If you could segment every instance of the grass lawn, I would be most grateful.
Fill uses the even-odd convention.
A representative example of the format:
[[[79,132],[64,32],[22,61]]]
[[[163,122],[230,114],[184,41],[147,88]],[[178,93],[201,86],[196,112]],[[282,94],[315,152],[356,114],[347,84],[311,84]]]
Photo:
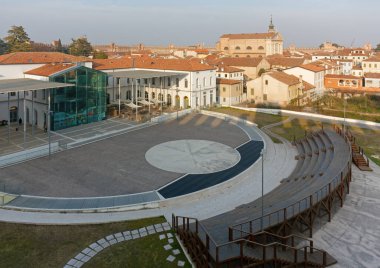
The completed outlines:
[[[0,267],[15,267],[19,268],[30,267],[46,268],[57,267],[62,267],[72,258],[89,245],[97,240],[113,233],[131,230],[166,221],[164,217],[151,218],[138,220],[104,224],[84,225],[67,225],[63,226],[51,225],[53,226],[5,223],[0,223]],[[143,258],[161,258],[165,260],[167,255],[163,248],[159,248],[157,253],[148,254],[149,252],[141,254],[136,251],[132,260]],[[123,245],[115,246],[117,253],[123,256],[121,248],[130,242],[125,242]],[[136,239],[134,247],[138,248],[140,242]],[[146,242],[142,241],[141,244],[146,246]],[[151,266],[134,266],[137,267],[153,267]],[[147,239],[153,239],[157,236],[153,235],[153,237]],[[108,252],[113,252],[111,248]],[[91,268],[97,266],[87,266]],[[128,255],[128,252],[123,253]]]
[[[175,260],[171,263],[165,259],[170,255],[174,256],[170,249],[167,251],[162,247],[168,243],[167,239],[160,240],[158,234],[144,237],[137,240],[132,240],[127,242],[123,242],[106,249],[92,259],[85,265],[82,267],[87,268],[95,267],[104,268],[110,267],[117,268],[128,267],[132,268],[137,267],[178,267],[177,264],[178,260],[184,261],[186,262],[185,267],[191,268],[191,266],[186,260],[186,258],[183,253],[177,255]],[[176,239],[172,245],[173,249],[181,249]]]
[[[263,126],[279,122],[284,120],[288,118],[286,116],[274,115],[262,113],[251,112],[227,107],[221,107],[219,108],[212,108],[211,111],[216,112],[222,113],[237,117],[253,122],[257,124],[259,128],[263,127]]]
[[[349,127],[349,129],[356,138],[359,145],[363,148],[366,155],[373,161],[380,166],[380,130],[374,130],[356,127]],[[293,119],[292,121],[286,122],[282,125],[270,128],[271,131],[285,138],[292,142],[294,137],[297,139],[304,137],[305,130],[316,130],[321,129],[322,122],[304,119]],[[324,123],[324,128],[331,128],[331,124]]]

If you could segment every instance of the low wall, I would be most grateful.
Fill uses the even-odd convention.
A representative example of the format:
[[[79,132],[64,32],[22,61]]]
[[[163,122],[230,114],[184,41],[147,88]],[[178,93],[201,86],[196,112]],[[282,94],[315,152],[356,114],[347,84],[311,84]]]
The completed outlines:
[[[164,114],[160,116],[151,118],[151,122],[153,122],[158,123],[177,118],[177,113],[179,118],[190,113],[194,111],[193,109],[187,109],[185,110],[181,110],[177,112],[175,112]]]
[[[278,109],[255,108],[248,108],[235,106],[231,106],[231,108],[238,109],[246,111],[256,112],[277,115],[294,115],[320,119],[335,121],[340,123],[344,123],[344,122],[348,123],[365,125],[370,126],[379,127],[380,129],[380,123],[369,121],[355,119],[338,117],[330,116],[323,115],[319,114],[303,112],[299,112],[295,111]]]

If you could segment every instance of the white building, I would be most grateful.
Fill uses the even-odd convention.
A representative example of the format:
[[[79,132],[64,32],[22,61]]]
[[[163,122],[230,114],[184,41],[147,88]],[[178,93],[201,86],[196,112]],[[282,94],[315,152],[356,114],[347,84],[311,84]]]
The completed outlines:
[[[364,78],[365,80],[364,85],[365,87],[374,88],[380,88],[380,73],[365,73]]]
[[[366,73],[380,73],[380,58],[373,57],[363,61],[362,66],[363,72]]]
[[[216,68],[195,60],[177,59],[144,59],[138,58],[134,59],[128,58],[105,60],[95,60],[95,69],[105,72],[109,75],[107,91],[110,103],[119,101],[117,100],[130,101],[140,99],[156,103],[163,102],[168,106],[184,108],[193,108],[211,106],[216,103]],[[130,72],[134,70],[138,76],[134,76],[126,74],[124,77],[117,75],[123,72]],[[119,94],[119,84],[120,82],[120,95]],[[147,72],[155,72],[155,74],[149,73]],[[113,78],[119,76],[121,78]]]

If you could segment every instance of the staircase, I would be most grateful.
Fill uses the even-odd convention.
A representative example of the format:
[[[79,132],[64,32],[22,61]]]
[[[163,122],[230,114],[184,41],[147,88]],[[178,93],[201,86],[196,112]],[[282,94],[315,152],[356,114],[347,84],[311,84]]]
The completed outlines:
[[[367,157],[365,157],[363,149],[355,143],[355,142],[354,138],[352,144],[351,142],[352,151],[352,155],[353,159],[352,159],[354,163],[360,170],[365,171],[372,171],[372,170],[369,166],[369,161]]]

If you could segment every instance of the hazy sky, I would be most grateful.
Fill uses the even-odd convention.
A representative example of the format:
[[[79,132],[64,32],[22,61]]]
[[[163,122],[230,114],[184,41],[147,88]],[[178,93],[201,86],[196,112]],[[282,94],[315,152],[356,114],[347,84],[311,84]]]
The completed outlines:
[[[316,46],[326,40],[349,46],[354,42],[354,46],[361,46],[365,43],[370,42],[374,45],[380,42],[380,0],[374,0],[222,0],[156,0],[102,0],[0,0],[0,37],[5,37],[11,25],[23,25],[32,41],[49,42],[60,37],[63,43],[68,43],[73,38],[86,35],[92,44],[108,44],[112,42],[120,44],[132,44],[143,43],[149,45],[166,45],[170,43],[181,45],[188,45],[198,43],[204,43],[208,45],[214,45],[220,35],[224,33],[250,33],[267,31],[271,13],[274,23],[278,30],[283,34],[285,45],[294,44],[305,47]]]

